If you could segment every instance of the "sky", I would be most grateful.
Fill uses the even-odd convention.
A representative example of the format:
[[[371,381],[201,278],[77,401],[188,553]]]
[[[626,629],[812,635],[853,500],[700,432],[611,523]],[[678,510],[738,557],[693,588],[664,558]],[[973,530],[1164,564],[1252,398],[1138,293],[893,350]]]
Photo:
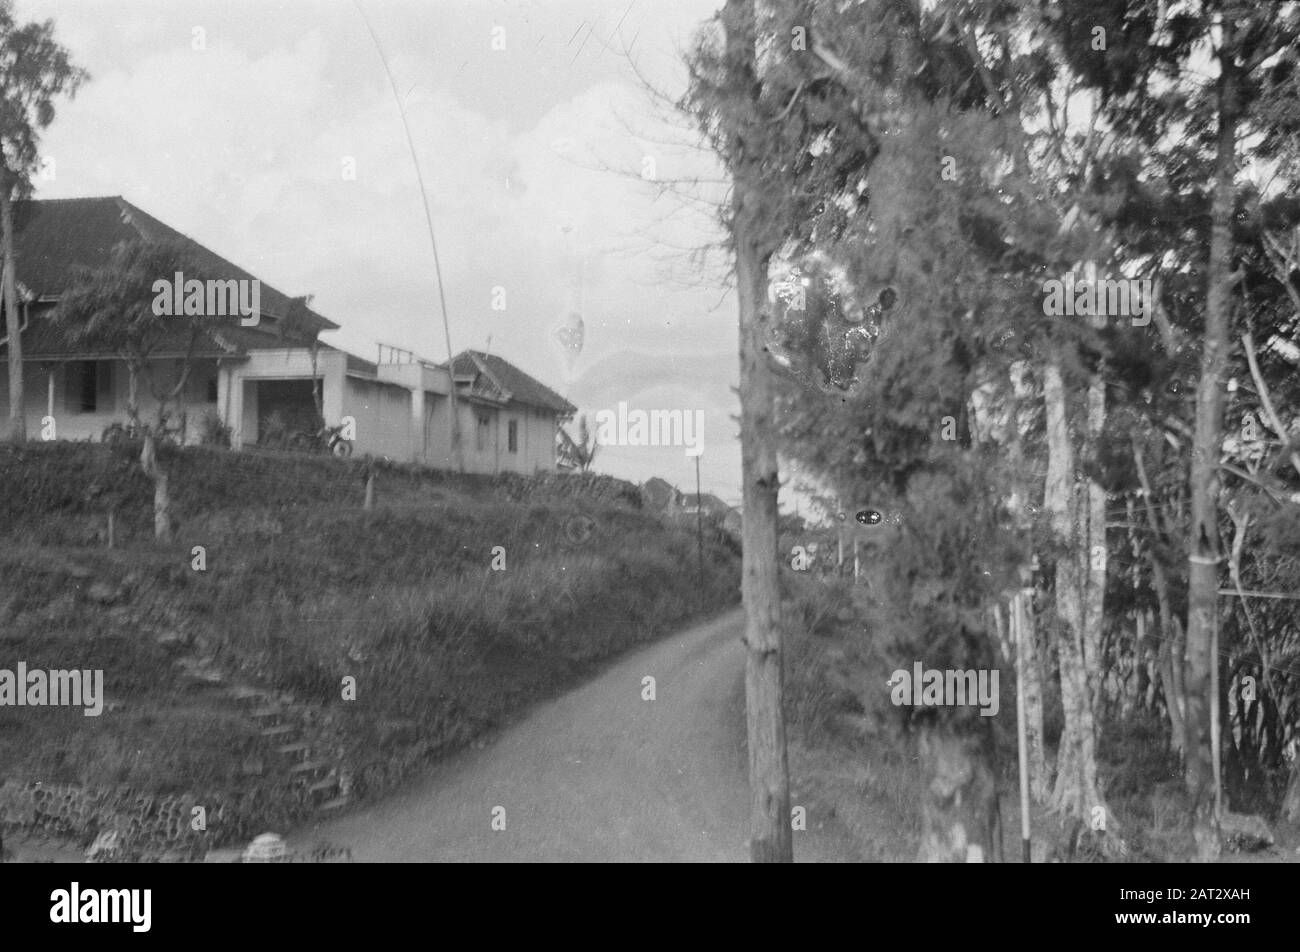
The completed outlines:
[[[19,19],[54,19],[57,37],[92,77],[71,102],[64,100],[41,143],[48,170],[35,181],[37,198],[120,195],[288,294],[311,294],[313,308],[343,327],[323,339],[373,361],[380,341],[440,362],[447,355],[423,198],[385,61],[401,96],[429,200],[441,262],[453,349],[491,350],[532,374],[589,414],[618,407],[704,412],[703,488],[735,504],[741,499],[736,308],[722,257],[702,268],[690,253],[723,237],[708,214],[657,187],[657,183],[696,176],[718,180],[712,158],[692,146],[689,126],[653,105],[640,78],[675,99],[686,86],[681,54],[721,0],[358,0],[186,0],[15,0]],[[595,470],[639,482],[656,475],[693,492],[696,462],[680,447],[606,446],[598,452]],[[576,357],[554,337],[572,311],[586,328]]]

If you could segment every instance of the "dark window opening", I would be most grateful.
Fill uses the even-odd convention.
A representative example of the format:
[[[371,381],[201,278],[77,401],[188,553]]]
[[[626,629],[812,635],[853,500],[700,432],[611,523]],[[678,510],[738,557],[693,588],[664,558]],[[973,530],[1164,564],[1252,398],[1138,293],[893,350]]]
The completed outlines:
[[[110,409],[112,404],[111,375],[111,363],[89,360],[71,362],[66,367],[65,402],[70,412],[79,413],[92,413]]]
[[[518,422],[511,419],[508,423],[508,451],[511,453],[518,453]]]
[[[476,448],[479,452],[487,450],[487,443],[488,429],[490,425],[490,418],[485,415],[477,415],[476,441]]]
[[[215,403],[218,401],[218,379],[214,377],[207,381],[206,390],[206,402]]]

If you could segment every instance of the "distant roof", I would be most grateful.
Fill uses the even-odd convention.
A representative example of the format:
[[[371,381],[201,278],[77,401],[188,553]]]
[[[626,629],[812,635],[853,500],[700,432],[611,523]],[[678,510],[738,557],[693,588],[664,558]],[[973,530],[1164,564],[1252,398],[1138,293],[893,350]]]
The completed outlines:
[[[58,297],[74,282],[78,265],[94,268],[108,264],[115,246],[122,241],[138,239],[181,243],[213,278],[221,279],[253,280],[255,276],[118,196],[88,198],[23,200],[14,202],[14,221],[17,244],[16,281],[38,297]],[[292,298],[263,281],[259,283],[262,314],[276,319],[286,315]],[[339,326],[308,308],[308,316],[324,330]]]
[[[651,509],[663,509],[668,507],[680,494],[676,487],[659,477],[655,476],[647,479],[641,488],[643,499]]]
[[[453,377],[474,378],[467,384],[467,392],[471,395],[499,401],[512,401],[568,414],[576,412],[576,407],[534,378],[500,357],[472,350],[458,353],[451,363]]]
[[[717,496],[706,492],[699,497],[702,501],[702,506],[705,511],[722,513],[733,508]],[[697,508],[697,495],[693,493],[684,493],[682,499],[682,505],[686,508]]]

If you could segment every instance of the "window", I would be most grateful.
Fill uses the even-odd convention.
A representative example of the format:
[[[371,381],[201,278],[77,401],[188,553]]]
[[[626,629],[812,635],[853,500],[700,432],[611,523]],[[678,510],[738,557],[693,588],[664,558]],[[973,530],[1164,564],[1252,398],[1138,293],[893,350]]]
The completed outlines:
[[[477,423],[476,432],[476,449],[481,452],[487,450],[488,439],[488,435],[490,424],[490,417],[484,414],[480,414],[476,416]]]
[[[218,403],[218,381],[216,377],[212,377],[207,381],[206,390],[206,402],[211,403]]]
[[[106,361],[74,361],[67,365],[65,383],[65,403],[70,413],[91,413],[112,410],[112,384],[111,363]]]
[[[518,453],[518,422],[511,419],[508,423],[508,451],[511,453]]]

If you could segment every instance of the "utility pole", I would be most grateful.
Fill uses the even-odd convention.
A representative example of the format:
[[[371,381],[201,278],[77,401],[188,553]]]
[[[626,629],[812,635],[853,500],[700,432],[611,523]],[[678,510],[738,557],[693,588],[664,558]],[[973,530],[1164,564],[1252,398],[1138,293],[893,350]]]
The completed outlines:
[[[700,459],[701,453],[695,456],[695,462],[697,489],[697,533],[698,567],[700,584],[703,585],[704,579],[704,561],[702,527],[702,499],[700,475]]]
[[[386,56],[358,0],[353,3],[364,22],[382,62],[399,112],[422,197],[428,233],[431,245],[445,340],[448,356],[447,361],[449,385],[449,425],[453,466],[457,472],[465,472],[463,447],[455,377],[455,354],[452,348],[444,285],[429,198],[406,115],[404,100],[399,93]]]

